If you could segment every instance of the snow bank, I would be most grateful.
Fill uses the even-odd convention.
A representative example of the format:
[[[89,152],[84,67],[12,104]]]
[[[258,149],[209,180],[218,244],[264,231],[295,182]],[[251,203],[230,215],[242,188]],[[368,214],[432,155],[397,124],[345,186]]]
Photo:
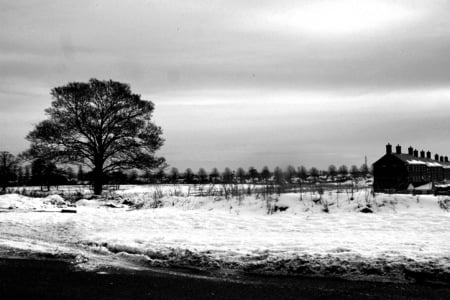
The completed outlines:
[[[332,191],[322,195],[306,193],[300,198],[299,194],[285,194],[266,197],[253,195],[227,200],[219,197],[167,196],[153,198],[143,193],[124,193],[117,203],[128,201],[135,203],[158,202],[158,209],[130,209],[127,205],[117,208],[105,206],[106,201],[80,200],[77,204],[78,214],[49,214],[44,217],[40,214],[0,213],[0,246],[17,247],[54,247],[53,252],[80,252],[91,261],[104,257],[99,263],[107,264],[123,262],[123,266],[129,266],[130,262],[144,267],[151,266],[183,267],[213,270],[235,270],[253,273],[323,275],[349,278],[387,280],[402,280],[415,274],[427,274],[437,280],[444,280],[450,275],[450,214],[439,206],[440,197],[429,195],[377,195],[373,197],[362,191],[352,194]],[[16,196],[0,197],[0,203],[8,204],[8,197],[17,197],[14,203],[30,202],[43,200],[26,200]],[[371,207],[373,213],[365,214],[359,210]]]
[[[439,203],[440,198],[432,195],[423,195],[415,196],[408,194],[386,194],[372,195],[368,189],[351,192],[333,190],[320,194],[312,192],[298,193],[290,193],[266,195],[255,193],[249,196],[244,193],[237,197],[211,196],[207,197],[193,196],[172,196],[162,193],[156,195],[145,187],[138,194],[134,189],[120,193],[118,201],[141,209],[150,208],[156,208],[173,207],[185,210],[194,210],[198,209],[208,211],[215,210],[230,211],[238,214],[247,213],[264,215],[273,213],[294,214],[292,215],[320,213],[326,212],[330,214],[349,212],[358,212],[368,207],[374,213],[388,213],[406,211],[431,211],[442,212]],[[94,206],[94,204],[82,204]]]
[[[17,194],[7,194],[3,195],[0,195],[0,209],[7,209],[11,210],[15,209],[26,210],[33,210],[63,207],[67,206],[66,202],[61,196],[57,195],[50,195],[44,198],[35,198],[24,196]]]
[[[99,216],[95,219],[104,221],[95,225],[96,231],[90,231],[82,243],[99,251],[124,256],[145,257],[144,264],[152,266],[187,266],[203,269],[220,268],[262,273],[283,274],[335,275],[348,278],[360,276],[396,279],[401,280],[405,275],[405,269],[414,272],[430,272],[438,274],[450,274],[450,260],[448,256],[450,249],[449,234],[447,229],[450,224],[449,214],[440,210],[410,211],[373,214],[364,214],[352,212],[329,214],[322,213],[318,214],[289,215],[285,213],[272,215],[239,214],[234,211],[215,210],[207,212],[200,210],[182,210],[175,208],[164,208],[157,210],[144,210],[125,213],[116,213],[108,220]]]

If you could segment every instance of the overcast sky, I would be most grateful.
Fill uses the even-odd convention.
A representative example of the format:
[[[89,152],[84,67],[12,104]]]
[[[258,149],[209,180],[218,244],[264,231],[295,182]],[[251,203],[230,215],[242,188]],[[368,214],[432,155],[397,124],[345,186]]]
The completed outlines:
[[[29,143],[23,137],[45,116],[44,111],[51,103],[50,90],[71,81],[86,81],[91,78],[110,79],[130,83],[132,91],[155,103],[154,121],[163,128],[166,141],[159,154],[165,156],[169,164],[180,169],[193,168],[231,167],[304,165],[325,168],[330,164],[362,165],[366,154],[370,164],[383,155],[385,143],[409,145],[441,154],[450,155],[450,1],[381,0],[277,1],[248,0],[112,1],[60,1],[0,0],[0,150],[7,150],[16,154],[26,149]]]

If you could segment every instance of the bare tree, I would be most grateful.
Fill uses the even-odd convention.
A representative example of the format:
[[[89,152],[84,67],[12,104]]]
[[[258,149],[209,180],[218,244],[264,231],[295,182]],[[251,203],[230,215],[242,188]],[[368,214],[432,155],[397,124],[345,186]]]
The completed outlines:
[[[85,176],[82,166],[80,165],[78,169],[77,175],[77,179],[79,182],[83,182],[85,180]]]
[[[271,173],[268,167],[266,166],[264,166],[261,172],[261,177],[267,184],[267,182],[271,176]]]
[[[292,165],[288,165],[290,166],[287,166],[285,172],[284,171],[286,181],[289,183],[292,183],[294,178],[297,174],[295,169]]]
[[[354,178],[358,177],[359,173],[359,170],[357,166],[356,165],[352,165],[350,169],[350,173]]]
[[[2,192],[6,192],[6,188],[8,187],[9,183],[15,179],[15,174],[14,170],[17,165],[17,160],[14,155],[6,151],[2,151],[1,153],[0,151],[0,182],[2,190]]]
[[[170,176],[170,181],[173,183],[177,183],[177,181],[180,176],[180,174],[177,168],[173,167],[172,166],[170,173],[169,178]]]
[[[252,182],[260,180],[259,179],[259,175],[260,177],[259,173],[256,168],[252,167],[250,167],[247,173],[249,178]]]
[[[44,160],[45,159],[37,158],[32,163],[32,180],[33,184],[40,185],[42,191],[44,186],[46,186],[48,191],[50,191],[50,187],[54,182],[54,178],[56,174],[57,170],[56,166],[53,162]]]
[[[153,103],[142,99],[139,95],[132,93],[128,84],[112,81],[100,81],[92,78],[88,83],[72,82],[66,85],[52,89],[51,94],[54,99],[50,108],[46,109],[47,119],[37,124],[34,130],[28,134],[27,138],[31,143],[30,150],[25,153],[34,158],[38,157],[47,160],[54,157],[58,163],[71,163],[84,165],[92,169],[94,190],[94,194],[101,194],[104,181],[106,174],[115,170],[126,169],[154,169],[164,165],[164,159],[155,156],[155,151],[159,149],[163,143],[161,128],[152,123]]]
[[[343,176],[349,175],[348,174],[348,169],[346,165],[341,165],[338,170],[338,173]]]
[[[246,174],[245,170],[241,167],[237,169],[236,174],[237,179],[239,183],[242,183],[244,180],[246,176]]]
[[[219,172],[217,168],[213,168],[210,173],[209,176],[210,182],[214,183],[218,180],[220,176]]]
[[[283,185],[285,183],[284,178],[284,174],[282,169],[278,166],[274,169],[273,176],[274,174],[274,180],[277,185]]]
[[[200,168],[197,173],[197,175],[199,179],[200,183],[206,183],[208,179],[208,176],[204,168]]]
[[[308,176],[308,172],[306,168],[307,167],[301,166],[297,168],[297,174],[300,179],[301,180],[305,180]]]
[[[329,164],[328,170],[328,174],[332,177],[333,181],[337,173],[337,170],[335,165],[331,164],[330,166]]]
[[[309,174],[312,178],[313,176],[314,181],[316,181],[319,176],[319,171],[316,167],[312,167],[309,172]]]
[[[154,179],[155,177],[157,183],[161,183],[165,182],[166,178],[165,169],[163,168],[159,168],[154,176]]]
[[[362,164],[360,168],[360,172],[362,176],[366,177],[369,173],[369,169],[367,165],[366,164]]]
[[[222,174],[223,182],[227,184],[232,183],[234,175],[230,168],[226,167],[223,172]]]
[[[187,168],[185,172],[184,173],[184,179],[186,183],[192,183],[194,179],[194,174],[191,168]]]

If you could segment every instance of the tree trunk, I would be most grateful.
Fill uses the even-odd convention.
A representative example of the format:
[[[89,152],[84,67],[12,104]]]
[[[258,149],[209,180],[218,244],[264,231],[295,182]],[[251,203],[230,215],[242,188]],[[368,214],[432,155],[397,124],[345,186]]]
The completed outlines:
[[[97,167],[94,169],[93,176],[93,182],[94,194],[96,195],[100,195],[102,194],[103,186],[103,180],[104,175],[102,171],[102,167]]]
[[[100,180],[96,178],[94,180],[93,186],[94,184],[94,194],[97,195],[101,195],[102,193],[102,184],[101,180]]]

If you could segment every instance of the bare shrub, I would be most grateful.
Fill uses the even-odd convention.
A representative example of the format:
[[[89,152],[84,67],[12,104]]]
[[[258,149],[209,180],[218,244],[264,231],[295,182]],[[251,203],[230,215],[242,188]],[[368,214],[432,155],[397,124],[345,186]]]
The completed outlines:
[[[438,201],[439,207],[445,211],[450,211],[450,199],[448,198],[439,197]]]

